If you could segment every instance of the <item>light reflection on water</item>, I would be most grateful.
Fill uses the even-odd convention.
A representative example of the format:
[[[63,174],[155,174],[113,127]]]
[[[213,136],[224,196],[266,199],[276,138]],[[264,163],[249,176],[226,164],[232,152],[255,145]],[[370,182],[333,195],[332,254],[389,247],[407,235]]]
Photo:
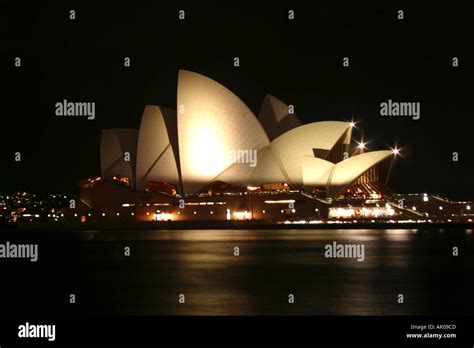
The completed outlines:
[[[460,305],[454,302],[460,298],[459,288],[446,285],[459,283],[460,272],[452,272],[460,267],[449,253],[450,240],[467,236],[464,232],[445,231],[442,235],[435,231],[391,230],[215,230],[94,232],[95,241],[84,244],[90,256],[89,261],[101,276],[94,279],[97,291],[88,295],[97,303],[95,309],[108,313],[132,315],[288,315],[379,315],[460,313]],[[354,259],[329,259],[324,257],[324,246],[333,242],[364,244],[365,260],[359,263]],[[132,256],[127,259],[122,254],[123,245],[131,246]],[[186,304],[179,304],[177,296],[182,293],[186,295]],[[404,293],[405,304],[397,304],[398,293]],[[295,295],[295,304],[289,304],[287,298],[290,293]],[[240,256],[233,256],[234,247],[240,247]]]
[[[344,239],[351,240],[374,240],[385,231],[369,230],[357,230],[352,230],[255,230],[158,230],[136,231],[120,231],[116,232],[104,231],[84,231],[86,234],[93,233],[98,240],[167,240],[204,242],[211,241],[225,241],[242,240],[246,241],[257,240],[273,240],[306,241],[328,239],[334,240],[334,235],[344,234]],[[404,233],[410,230],[386,230],[387,233]]]

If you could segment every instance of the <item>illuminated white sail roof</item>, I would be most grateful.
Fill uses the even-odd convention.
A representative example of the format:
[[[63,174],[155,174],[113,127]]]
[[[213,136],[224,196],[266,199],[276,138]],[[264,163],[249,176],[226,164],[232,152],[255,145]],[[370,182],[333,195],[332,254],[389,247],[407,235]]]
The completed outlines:
[[[269,140],[263,128],[251,111],[241,100],[226,88],[218,83],[202,75],[180,69],[178,81],[178,92],[177,105],[178,133],[181,169],[184,191],[188,193],[197,192],[233,164],[232,157],[233,151],[244,150],[259,150],[269,145]]]
[[[232,165],[225,171],[219,175],[216,179],[217,180],[240,186],[257,186],[262,184],[288,182],[288,180],[284,175],[275,158],[269,146],[257,152],[257,160],[253,163],[236,163]]]
[[[360,176],[368,170],[384,160],[389,158],[393,158],[393,152],[388,150],[382,150],[378,151],[375,151],[363,153],[349,158],[336,164],[329,178],[327,185],[327,195],[330,197],[335,197],[346,188]]]
[[[305,156],[302,163],[303,183],[305,187],[313,187],[320,186],[325,187],[327,183],[330,174],[335,165],[331,162],[315,157]]]
[[[168,128],[172,129],[173,120],[176,120],[176,111],[156,106],[147,105],[145,109],[141,120],[140,131],[138,139],[137,162],[136,170],[137,176],[137,188],[144,189],[147,182],[151,181],[172,183],[179,187],[179,177],[177,163],[177,143],[173,144],[172,138],[168,133]]]
[[[259,115],[259,120],[267,133],[270,140],[274,139],[286,132],[301,125],[301,123],[297,116],[289,113],[289,106],[284,103],[280,100],[270,95],[266,95],[262,104]]]
[[[275,97],[265,96],[258,120],[247,106],[236,96],[222,85],[202,75],[180,69],[178,79],[177,111],[155,106],[146,106],[143,114],[139,132],[129,129],[107,129],[102,131],[101,146],[101,164],[102,176],[118,175],[130,177],[133,189],[143,190],[149,181],[164,182],[176,184],[179,193],[196,193],[217,180],[240,186],[258,186],[263,184],[287,182],[295,188],[325,186],[328,197],[335,197],[369,169],[392,155],[392,151],[378,151],[361,154],[335,164],[343,158],[342,154],[350,144],[352,129],[349,122],[325,121],[301,125],[297,117],[289,112],[288,106]],[[253,155],[245,160],[240,156],[245,153]],[[124,159],[128,152],[130,161]],[[383,175],[388,177],[389,169]]]
[[[302,165],[304,156],[315,157],[315,150],[323,150],[330,151],[337,142],[344,134],[350,125],[346,122],[332,121],[325,121],[312,123],[295,128],[283,134],[271,142],[271,148],[273,152],[284,172],[289,177],[291,185],[298,187],[303,185],[303,178]]]
[[[101,172],[103,177],[107,177],[113,175],[128,177],[132,186],[135,187],[135,173],[136,155],[138,131],[134,129],[103,129],[101,135],[100,153],[101,167]]]

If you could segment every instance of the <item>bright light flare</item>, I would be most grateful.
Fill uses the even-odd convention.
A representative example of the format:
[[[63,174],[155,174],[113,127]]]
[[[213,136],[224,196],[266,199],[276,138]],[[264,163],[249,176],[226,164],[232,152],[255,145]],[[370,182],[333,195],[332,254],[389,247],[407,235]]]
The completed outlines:
[[[396,145],[394,147],[390,147],[390,149],[392,152],[394,156],[399,156],[403,157],[402,153],[402,149],[404,148],[401,148]]]

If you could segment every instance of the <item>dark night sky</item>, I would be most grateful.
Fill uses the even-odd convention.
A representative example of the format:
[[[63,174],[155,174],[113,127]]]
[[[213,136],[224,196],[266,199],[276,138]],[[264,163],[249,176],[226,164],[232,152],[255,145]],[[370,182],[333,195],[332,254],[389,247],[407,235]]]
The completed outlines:
[[[375,7],[361,7],[354,5],[310,5],[308,1],[277,3],[273,1],[246,3],[200,2],[149,2],[125,1],[106,4],[59,1],[29,7],[11,2],[0,9],[1,57],[3,93],[1,115],[0,164],[2,171],[0,191],[29,190],[40,192],[66,191],[77,192],[78,179],[100,175],[99,138],[101,128],[138,127],[145,104],[153,104],[176,108],[177,69],[182,68],[201,73],[221,83],[236,94],[257,114],[265,94],[271,94],[294,106],[296,112],[304,123],[325,120],[349,120],[354,117],[365,139],[371,139],[369,150],[384,149],[396,142],[403,147],[404,158],[398,158],[389,184],[399,192],[432,192],[458,199],[474,199],[472,128],[473,124],[472,101],[472,66],[474,62],[471,25],[474,17],[469,8],[447,2],[443,7],[415,7],[381,3]],[[406,117],[384,118],[379,115],[379,103],[388,100],[421,102],[421,119],[416,122]],[[96,102],[96,120],[81,118],[55,116],[54,103],[64,100]],[[287,21],[288,9],[295,9],[296,21]],[[461,67],[453,68],[450,63],[453,56],[459,57]],[[186,10],[186,21],[178,21],[178,9]],[[399,21],[396,17],[398,8],[405,10],[405,20]],[[22,69],[14,68],[15,56],[22,57]],[[350,58],[351,68],[341,67],[344,55]],[[131,57],[132,68],[122,67],[125,56]],[[23,162],[13,162],[16,150],[23,154]],[[77,18],[72,22],[68,17],[70,8],[76,10]],[[240,57],[241,67],[233,68],[234,56]],[[459,162],[452,162],[452,151],[459,152]],[[358,141],[361,134],[357,131],[353,138]]]

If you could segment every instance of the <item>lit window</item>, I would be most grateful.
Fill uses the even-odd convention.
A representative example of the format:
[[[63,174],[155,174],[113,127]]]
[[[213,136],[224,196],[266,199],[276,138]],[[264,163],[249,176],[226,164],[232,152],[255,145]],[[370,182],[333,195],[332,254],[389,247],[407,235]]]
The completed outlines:
[[[234,219],[239,220],[250,219],[250,213],[246,212],[248,211],[240,212],[236,211],[238,212],[233,212]]]

